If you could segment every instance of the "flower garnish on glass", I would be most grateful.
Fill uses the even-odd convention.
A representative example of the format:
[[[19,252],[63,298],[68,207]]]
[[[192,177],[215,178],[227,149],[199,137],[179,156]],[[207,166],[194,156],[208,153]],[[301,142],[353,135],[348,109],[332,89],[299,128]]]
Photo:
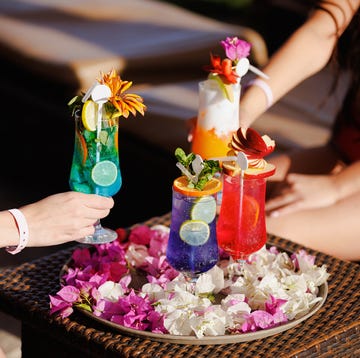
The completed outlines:
[[[241,88],[241,78],[250,70],[262,76],[267,78],[267,76],[255,67],[250,64],[248,57],[250,54],[251,44],[236,37],[227,37],[226,40],[219,42],[225,51],[226,58],[222,59],[219,55],[210,54],[210,60],[211,64],[204,67],[205,71],[210,72],[206,80],[199,82],[199,97],[198,114],[192,135],[192,152],[201,155],[202,158],[207,159],[216,156],[225,156],[228,150],[228,144],[231,140],[232,134],[239,128],[239,104]]]
[[[217,55],[210,54],[211,65],[204,66],[204,69],[210,73],[208,78],[217,81],[225,96],[230,102],[234,101],[233,87],[232,84],[240,83],[241,77],[247,73],[249,68],[249,61],[247,58],[250,54],[251,44],[236,37],[231,38],[227,37],[225,41],[221,41],[220,44],[224,49],[227,57],[224,59]]]
[[[183,274],[190,282],[195,282],[201,273],[206,272],[218,263],[218,248],[216,236],[216,195],[221,189],[221,181],[213,176],[220,171],[219,162],[210,160],[204,160],[198,155],[191,153],[187,156],[181,148],[177,148],[175,154],[177,161],[177,166],[181,171],[184,174],[174,180],[173,185],[172,207],[170,233],[166,254],[167,260],[172,267]]]
[[[113,196],[121,189],[122,179],[119,162],[118,141],[118,121],[120,117],[127,118],[131,113],[134,117],[138,113],[144,115],[146,108],[141,97],[136,94],[130,94],[125,92],[132,86],[132,82],[122,80],[114,69],[106,74],[101,73],[101,78],[94,82],[93,86],[84,94],[76,96],[68,103],[75,122],[75,142],[69,183],[72,190],[87,193],[92,193],[105,196]],[[95,224],[95,233],[78,241],[85,243],[98,244],[115,240],[117,236],[116,232],[102,227],[99,219]]]

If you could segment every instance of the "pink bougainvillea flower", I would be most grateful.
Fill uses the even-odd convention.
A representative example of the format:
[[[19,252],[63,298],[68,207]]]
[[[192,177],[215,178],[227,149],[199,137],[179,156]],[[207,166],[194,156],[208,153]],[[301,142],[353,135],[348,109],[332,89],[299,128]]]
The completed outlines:
[[[269,313],[265,311],[259,310],[255,311],[254,311],[248,315],[246,315],[246,319],[244,323],[242,324],[241,329],[244,333],[249,332],[256,331],[260,329],[266,329],[270,328],[274,325],[273,322],[273,316]]]
[[[165,255],[169,236],[169,232],[164,230],[152,230],[150,243],[149,244],[149,255],[153,257],[159,257]]]
[[[126,229],[122,228],[119,228],[115,230],[118,236],[117,235],[117,240],[120,242],[122,242],[126,240],[128,236],[128,233]]]
[[[239,39],[236,37],[227,37],[225,41],[224,40],[220,42],[220,43],[224,49],[227,57],[232,61],[236,62],[242,58],[247,57],[249,56],[251,48],[251,44],[243,40]]]
[[[63,300],[66,302],[72,303],[77,301],[79,299],[80,295],[80,291],[78,288],[71,286],[64,286],[59,292],[58,290],[57,296],[58,296]]]
[[[184,277],[171,267],[166,259],[166,246],[170,229],[158,226],[149,230],[139,226],[132,237],[135,242],[130,241],[122,242],[116,240],[111,243],[74,251],[73,259],[67,271],[61,278],[63,285],[56,295],[50,296],[50,313],[64,318],[71,315],[75,307],[91,312],[95,316],[130,328],[162,334],[165,333],[186,335],[193,334],[200,338],[204,335],[240,334],[274,327],[307,312],[321,298],[317,296],[319,285],[323,284],[329,276],[324,265],[319,268],[314,265],[314,257],[303,252],[295,253],[291,258],[285,252],[279,253],[275,247],[258,251],[247,262],[245,266],[247,280],[254,283],[247,285],[247,292],[237,293],[244,284],[239,285],[239,281],[224,280],[224,273],[236,272],[226,267],[217,266],[200,277],[195,287],[194,293],[189,292]],[[148,251],[140,268],[130,265],[125,258],[130,252],[138,255],[138,247]],[[222,290],[232,292],[218,303],[212,302],[212,297]],[[148,280],[142,287],[133,282],[135,272],[141,274],[141,280]],[[269,283],[259,285],[259,279]],[[301,279],[302,285],[293,285]],[[284,275],[288,271],[289,275],[284,281]],[[233,322],[228,327],[225,322]],[[276,298],[277,293],[282,298]]]
[[[152,332],[157,333],[168,333],[168,332],[164,326],[164,316],[160,313],[156,311],[150,311],[147,318],[148,318],[150,324],[150,328]]]
[[[71,315],[73,312],[72,304],[61,299],[60,299],[56,296],[49,295],[50,299],[50,314],[52,314],[57,313],[61,318],[65,318]]]
[[[129,264],[130,265],[134,267],[138,268],[142,267],[145,263],[148,256],[148,250],[146,246],[138,244],[132,243],[128,246],[128,249],[126,255],[126,259]]]
[[[291,255],[291,258],[294,264],[297,269],[302,269],[302,270],[306,268],[306,266],[310,267],[314,265],[315,261],[315,257],[311,255],[309,255],[305,250],[301,250],[297,253],[295,253]]]
[[[136,244],[143,245],[149,245],[152,234],[151,230],[148,226],[144,225],[138,225],[140,226],[135,226],[132,230],[129,236],[129,241]]]
[[[59,311],[59,315],[63,318],[67,317],[73,312],[72,305],[80,300],[80,291],[78,288],[71,286],[65,286],[60,289],[55,296],[50,296],[50,310],[51,314]]]
[[[165,255],[158,257],[148,257],[146,260],[148,264],[144,269],[148,274],[147,279],[149,283],[156,283],[162,286],[168,282],[172,280],[179,275],[179,272],[172,268],[169,264],[167,260]]]
[[[150,325],[149,321],[147,318],[150,312],[154,311],[154,309],[148,297],[148,296],[143,297],[137,295],[132,289],[128,295],[120,298],[117,304],[118,310],[119,308],[119,313],[113,316],[111,319],[112,322],[117,323],[130,328],[141,330],[147,330]]]
[[[72,255],[72,258],[74,262],[74,265],[78,267],[85,267],[91,264],[91,256],[89,251],[87,248],[81,249],[80,247],[79,249],[75,249]]]
[[[283,299],[278,299],[276,298],[272,295],[271,294],[269,298],[265,303],[265,309],[268,313],[273,314],[277,313],[282,305],[288,301]]]

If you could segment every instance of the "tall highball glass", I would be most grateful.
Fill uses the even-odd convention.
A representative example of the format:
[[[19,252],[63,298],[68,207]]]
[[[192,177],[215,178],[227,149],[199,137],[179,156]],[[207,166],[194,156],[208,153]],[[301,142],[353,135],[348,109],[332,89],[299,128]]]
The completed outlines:
[[[81,119],[81,112],[77,111],[74,116],[75,124],[75,142],[69,183],[72,190],[85,193],[91,193],[109,197],[114,195],[120,190],[122,183],[122,178],[119,163],[118,140],[118,118],[110,119],[106,116],[104,110],[100,121],[101,125],[94,130],[89,130],[85,128]],[[115,231],[102,227],[99,219],[95,224],[95,233],[82,239],[78,240],[83,243],[98,244],[110,242],[116,239],[117,235]]]

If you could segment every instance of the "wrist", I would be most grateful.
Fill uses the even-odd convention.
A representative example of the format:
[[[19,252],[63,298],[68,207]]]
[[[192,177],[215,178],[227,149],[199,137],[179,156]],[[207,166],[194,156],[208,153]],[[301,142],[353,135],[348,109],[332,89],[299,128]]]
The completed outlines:
[[[266,102],[266,109],[270,108],[273,105],[274,99],[272,90],[268,83],[261,79],[257,78],[257,79],[252,80],[248,83],[247,87],[254,86],[260,88],[265,96]]]
[[[244,128],[249,128],[253,122],[248,111],[245,107],[245,106],[240,105],[239,112],[239,127]]]
[[[5,248],[7,252],[12,254],[16,254],[22,251],[26,246],[28,242],[29,236],[29,230],[27,222],[25,217],[22,212],[18,209],[11,209],[7,211],[12,215],[12,216],[15,221],[18,232],[19,241],[17,246],[9,246]]]

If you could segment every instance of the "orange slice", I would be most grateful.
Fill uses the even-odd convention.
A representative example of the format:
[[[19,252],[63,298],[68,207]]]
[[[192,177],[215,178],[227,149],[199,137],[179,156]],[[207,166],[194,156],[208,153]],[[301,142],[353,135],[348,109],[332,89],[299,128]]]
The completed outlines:
[[[173,186],[174,190],[184,195],[190,196],[197,197],[214,194],[221,190],[222,186],[222,184],[220,180],[215,178],[213,178],[207,183],[203,189],[204,190],[198,190],[193,188],[189,188],[188,185],[189,182],[186,176],[183,176],[176,178],[173,183]]]
[[[255,227],[257,223],[259,216],[260,209],[259,204],[255,198],[251,196],[247,195],[246,194],[243,198],[243,214],[246,219],[247,224],[251,227]]]

